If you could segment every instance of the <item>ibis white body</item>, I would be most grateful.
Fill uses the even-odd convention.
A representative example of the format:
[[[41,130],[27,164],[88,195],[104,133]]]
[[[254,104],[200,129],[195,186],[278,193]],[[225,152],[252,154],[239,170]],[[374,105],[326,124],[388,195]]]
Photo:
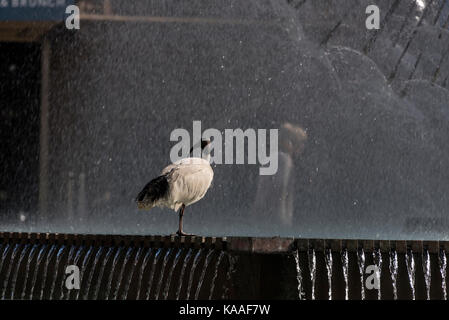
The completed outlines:
[[[158,178],[152,180],[142,191],[139,195],[137,200],[139,209],[144,209],[148,210],[154,207],[166,207],[178,211],[182,205],[188,206],[200,200],[204,197],[212,182],[213,178],[213,171],[208,160],[200,158],[184,158],[164,168]]]
[[[182,205],[188,206],[200,200],[204,197],[212,182],[213,178],[213,171],[208,161],[201,158],[184,158],[164,168],[161,175],[166,175],[169,186],[169,191],[166,197],[162,198],[158,201],[156,201],[155,206],[162,207],[167,207],[176,211],[178,211]]]

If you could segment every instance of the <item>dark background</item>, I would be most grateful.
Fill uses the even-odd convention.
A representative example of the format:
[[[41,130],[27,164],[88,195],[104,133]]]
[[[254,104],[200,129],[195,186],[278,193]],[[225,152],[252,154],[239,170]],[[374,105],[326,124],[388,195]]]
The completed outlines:
[[[10,219],[19,218],[20,213],[34,213],[38,208],[38,200],[39,156],[39,126],[40,84],[40,45],[36,43],[30,44],[8,43],[0,43],[0,77],[1,81],[0,90],[0,135],[1,139],[0,148],[1,165],[0,170],[0,213],[2,217]]]

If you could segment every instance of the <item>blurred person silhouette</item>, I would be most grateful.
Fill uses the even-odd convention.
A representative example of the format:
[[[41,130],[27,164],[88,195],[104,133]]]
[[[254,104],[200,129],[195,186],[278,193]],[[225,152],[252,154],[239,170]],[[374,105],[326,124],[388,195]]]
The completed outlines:
[[[256,193],[251,211],[254,219],[265,221],[264,227],[273,231],[273,227],[277,226],[288,227],[292,225],[294,208],[295,178],[294,172],[295,166],[295,162],[303,152],[307,138],[307,132],[299,126],[286,122],[282,124],[279,133],[278,170],[275,175],[261,175],[258,177]]]

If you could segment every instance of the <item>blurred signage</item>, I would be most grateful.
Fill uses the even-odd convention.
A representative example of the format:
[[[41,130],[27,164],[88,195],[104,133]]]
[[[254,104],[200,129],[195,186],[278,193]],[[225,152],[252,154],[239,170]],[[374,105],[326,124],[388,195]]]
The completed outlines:
[[[75,0],[0,0],[0,21],[62,21],[66,16],[65,10],[67,6],[74,4]]]

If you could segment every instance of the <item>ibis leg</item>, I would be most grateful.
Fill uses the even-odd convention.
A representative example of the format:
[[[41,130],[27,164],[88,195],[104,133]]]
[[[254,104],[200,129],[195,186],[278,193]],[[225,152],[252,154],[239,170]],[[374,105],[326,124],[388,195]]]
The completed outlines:
[[[183,204],[179,211],[179,228],[177,232],[178,235],[181,236],[186,236],[190,234],[188,234],[183,232],[183,217],[184,213],[185,205]]]

